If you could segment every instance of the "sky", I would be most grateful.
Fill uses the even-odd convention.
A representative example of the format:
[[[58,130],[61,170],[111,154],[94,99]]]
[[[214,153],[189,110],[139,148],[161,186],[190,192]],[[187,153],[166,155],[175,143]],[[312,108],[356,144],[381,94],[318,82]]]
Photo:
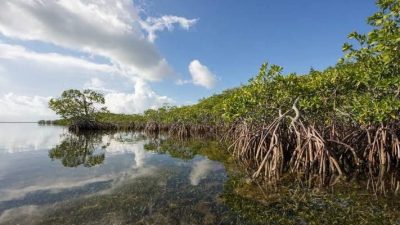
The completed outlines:
[[[33,121],[58,118],[46,105],[50,98],[59,96],[65,89],[92,89],[103,93],[109,110],[116,113],[140,113],[149,108],[156,108],[166,103],[177,105],[193,104],[202,98],[245,83],[256,74],[261,64],[267,62],[282,66],[285,73],[305,74],[312,68],[321,70],[334,65],[342,55],[341,48],[351,31],[367,33],[370,29],[365,20],[377,10],[373,0],[342,0],[328,1],[306,0],[259,0],[245,1],[223,0],[26,0],[1,0],[0,5],[2,11],[0,15],[0,121]]]

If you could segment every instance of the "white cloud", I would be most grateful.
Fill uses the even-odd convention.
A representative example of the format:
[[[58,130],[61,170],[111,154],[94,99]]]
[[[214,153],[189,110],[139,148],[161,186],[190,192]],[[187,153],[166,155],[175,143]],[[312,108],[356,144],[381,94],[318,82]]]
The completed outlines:
[[[51,119],[56,117],[47,107],[48,96],[57,96],[64,90],[72,88],[78,89],[85,88],[99,90],[106,94],[107,105],[111,111],[125,113],[137,113],[149,108],[154,108],[174,101],[166,96],[161,96],[154,92],[146,82],[163,79],[169,75],[175,74],[165,58],[161,55],[153,42],[158,31],[173,30],[173,26],[178,26],[186,30],[195,24],[197,20],[174,16],[163,16],[159,18],[147,18],[132,0],[45,0],[1,0],[0,5],[0,36],[8,38],[0,41],[0,104],[0,121]],[[11,43],[16,40],[18,45]]]
[[[95,77],[96,78],[92,78],[89,82],[85,83],[84,87],[88,89],[90,89],[99,90],[104,89],[105,83],[101,80],[100,79]]]
[[[0,42],[0,59],[18,61],[24,60],[37,63],[38,64],[44,64],[54,66],[59,66],[73,68],[84,69],[90,71],[108,73],[121,73],[121,71],[111,65],[94,63],[86,60],[70,56],[54,53],[40,53],[29,50],[22,46],[17,45],[1,44]]]
[[[123,71],[111,64],[99,63],[94,62],[87,59],[55,53],[46,53],[36,52],[19,45],[4,44],[0,43],[0,95],[12,92],[21,95],[39,95],[43,96],[52,95],[59,95],[63,90],[73,88],[77,89],[86,88],[91,88],[99,90],[99,81],[105,83],[110,87],[126,87],[131,84],[137,78],[125,76]]]
[[[131,76],[139,76],[144,79],[153,80],[159,80],[174,73],[165,58],[161,56],[154,45],[148,40],[143,32],[139,11],[134,5],[132,0],[105,0],[101,1],[93,0],[55,0],[51,1],[33,0],[2,0],[0,4],[2,11],[0,15],[0,33],[8,37],[24,40],[36,40],[95,55],[106,57],[122,71]],[[190,27],[191,21],[180,17],[172,17],[172,22],[156,23],[157,19],[149,19],[149,26],[152,31],[151,35],[165,27],[169,28],[173,23],[177,23],[186,28]]]
[[[25,121],[37,121],[41,119],[55,119],[58,117],[48,107],[48,102],[51,97],[35,96],[21,96],[11,93],[0,96],[0,121],[21,121],[21,117]],[[116,113],[126,113],[124,114],[140,113],[149,108],[157,108],[166,103],[173,103],[174,101],[166,96],[160,96],[148,87],[148,85],[141,81],[138,81],[135,86],[135,90],[133,93],[111,92],[105,95],[106,105],[111,112]]]
[[[56,118],[55,114],[48,108],[48,102],[51,97],[33,96],[19,96],[12,93],[8,93],[0,97],[0,121],[18,121],[22,118],[24,118],[24,121],[36,121],[42,118]]]
[[[9,84],[9,82],[7,78],[6,80],[6,76],[5,76],[7,72],[6,68],[0,64],[0,89],[8,86]]]
[[[115,92],[114,90],[106,88],[107,84],[102,80],[96,77],[94,77],[89,80],[89,81],[84,84],[84,89],[89,89],[99,91],[104,93],[105,92]]]
[[[3,90],[11,87],[7,78],[16,83],[22,88],[28,88],[28,86],[35,86],[39,89],[47,89],[54,86],[59,86],[60,92],[64,89],[65,81],[71,83],[75,83],[76,86],[67,86],[67,88],[80,88],[79,83],[85,80],[82,78],[89,76],[89,81],[84,82],[82,87],[106,92],[106,104],[111,111],[117,113],[140,113],[149,108],[156,108],[167,102],[170,103],[174,101],[166,96],[160,96],[149,87],[143,79],[132,77],[129,81],[130,85],[134,84],[134,93],[125,93],[106,87],[111,82],[108,78],[107,83],[98,76],[110,78],[110,74],[115,74],[123,77],[124,72],[112,65],[96,63],[83,59],[56,53],[40,53],[29,50],[22,46],[5,44],[0,43],[0,59],[5,60],[2,62],[12,62],[18,64],[13,68],[7,70],[5,66],[0,66],[0,86]],[[42,119],[52,119],[57,118],[53,112],[48,107],[48,100],[52,97],[17,95],[13,93],[7,93],[0,97],[0,121],[36,121]],[[43,77],[39,77],[34,78],[24,87],[20,76],[25,76],[25,74],[16,76],[19,71],[13,71],[23,67],[27,67],[30,63],[34,64],[33,69],[36,73],[40,73]],[[57,83],[53,83],[46,81],[50,78],[56,76]],[[23,73],[33,73],[29,69]],[[115,87],[120,86],[116,83]]]
[[[215,75],[204,65],[202,65],[200,61],[196,60],[193,60],[189,65],[189,71],[191,75],[193,84],[205,87],[209,89],[213,88],[215,85],[217,80]],[[185,83],[185,81],[184,81],[180,83]]]
[[[135,84],[133,93],[126,93],[104,88],[104,82],[96,78],[93,78],[89,83],[92,88],[97,87],[97,89],[107,93],[105,95],[106,105],[109,110],[114,113],[123,113],[128,114],[137,113],[141,113],[145,110],[151,108],[155,109],[166,103],[175,103],[172,99],[166,96],[159,95],[155,92],[142,80],[137,80]],[[51,97],[39,96],[31,96],[17,95],[13,93],[7,93],[0,97],[0,121],[37,121],[43,119],[55,119],[59,117],[48,108],[48,102]]]
[[[197,19],[187,19],[183,17],[174,16],[168,15],[158,18],[150,17],[140,23],[143,29],[147,31],[148,33],[148,40],[152,42],[156,39],[156,32],[158,31],[162,31],[166,29],[170,31],[174,30],[174,24],[177,24],[184,29],[187,30],[192,26],[199,20]]]
[[[152,108],[157,108],[161,106],[165,103],[173,103],[173,100],[165,96],[161,96],[155,93],[144,81],[138,80],[135,85],[134,93],[131,94],[114,92],[106,94],[105,97],[106,101],[106,105],[111,112],[122,113],[140,113],[147,109]]]

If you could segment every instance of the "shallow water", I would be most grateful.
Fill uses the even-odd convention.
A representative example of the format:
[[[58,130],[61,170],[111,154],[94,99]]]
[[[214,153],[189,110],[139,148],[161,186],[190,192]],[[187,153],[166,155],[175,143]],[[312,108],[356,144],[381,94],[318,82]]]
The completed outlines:
[[[145,146],[149,146],[150,139],[138,133],[101,134],[80,136],[68,133],[65,128],[53,126],[39,126],[35,124],[0,124],[0,223],[36,223],[40,224],[75,223],[111,224],[149,222],[156,224],[197,224],[204,223],[213,224],[223,220],[224,213],[230,210],[218,203],[218,196],[227,177],[223,164],[201,155],[195,155],[189,159],[182,159],[162,153],[145,150]],[[218,212],[210,213],[212,209]]]
[[[282,194],[267,195],[258,189],[246,184],[238,169],[229,159],[223,148],[214,142],[190,141],[175,141],[164,137],[154,138],[139,133],[125,132],[110,134],[101,133],[81,135],[77,136],[68,132],[65,128],[54,126],[40,126],[36,124],[0,124],[0,224],[329,224],[387,224],[400,223],[396,213],[399,201],[395,198],[388,200],[382,198],[376,199],[357,189],[352,192],[329,194],[307,190],[300,190],[291,187],[281,188]]]

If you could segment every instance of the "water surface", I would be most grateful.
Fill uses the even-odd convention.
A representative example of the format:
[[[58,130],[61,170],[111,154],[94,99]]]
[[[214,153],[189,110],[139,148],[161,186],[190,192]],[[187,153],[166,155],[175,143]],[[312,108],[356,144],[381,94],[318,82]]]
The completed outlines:
[[[64,127],[52,126],[40,126],[36,124],[0,124],[0,224],[194,224],[400,224],[399,208],[400,204],[398,196],[378,197],[371,194],[363,188],[350,183],[339,191],[334,191],[333,187],[326,191],[304,188],[292,183],[275,187],[271,193],[248,181],[226,152],[226,148],[213,141],[190,140],[180,141],[161,136],[157,138],[134,132],[98,133],[76,135],[68,132]]]
[[[192,155],[188,158],[173,157],[168,154],[147,150],[157,142],[139,133],[128,133],[75,135],[70,133],[63,127],[49,126],[39,126],[35,124],[1,124],[0,133],[0,223],[9,224],[22,223],[55,224],[70,223],[105,224],[143,223],[166,224],[212,224],[223,221],[225,213],[230,211],[217,201],[227,176],[223,164],[201,155]]]

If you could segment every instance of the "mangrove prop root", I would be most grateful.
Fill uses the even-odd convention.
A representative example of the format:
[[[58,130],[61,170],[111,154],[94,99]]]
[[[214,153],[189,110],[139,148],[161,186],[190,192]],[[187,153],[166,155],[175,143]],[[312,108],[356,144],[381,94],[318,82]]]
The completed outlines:
[[[400,163],[399,125],[383,125],[376,127],[370,127],[366,129],[351,123],[347,125],[340,126],[334,123],[328,126],[322,127],[306,121],[297,108],[296,100],[291,109],[285,113],[279,112],[278,116],[271,122],[264,121],[260,124],[252,123],[243,119],[234,123],[228,130],[224,137],[224,141],[231,140],[229,148],[234,156],[251,170],[253,179],[260,178],[269,181],[276,181],[286,172],[305,174],[309,177],[318,176],[323,183],[331,184],[338,181],[332,177],[340,177],[344,175],[350,175],[356,171],[362,171],[366,169],[366,173],[375,178],[369,180],[368,187],[377,192],[381,192],[388,187],[398,193],[400,184],[397,175],[390,178],[388,183],[382,179],[393,167],[398,167]]]

